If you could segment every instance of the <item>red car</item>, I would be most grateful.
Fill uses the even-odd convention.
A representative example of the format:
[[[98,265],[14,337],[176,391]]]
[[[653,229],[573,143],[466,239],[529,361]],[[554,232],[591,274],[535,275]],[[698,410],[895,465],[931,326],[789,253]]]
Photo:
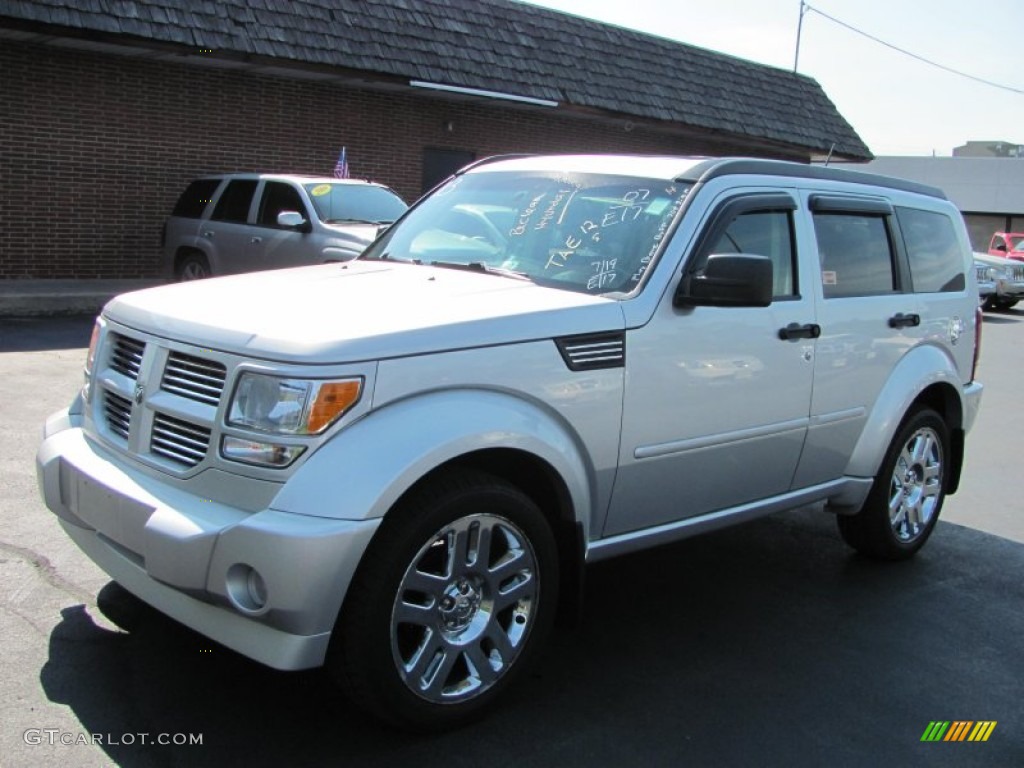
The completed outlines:
[[[992,235],[988,250],[989,255],[999,256],[1024,261],[1024,233],[1004,232],[997,232]]]

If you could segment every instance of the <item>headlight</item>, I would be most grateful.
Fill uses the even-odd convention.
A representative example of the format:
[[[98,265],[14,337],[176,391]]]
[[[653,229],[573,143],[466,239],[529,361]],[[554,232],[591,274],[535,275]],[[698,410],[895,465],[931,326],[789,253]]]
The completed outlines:
[[[308,435],[321,433],[339,418],[360,399],[362,384],[362,378],[334,380],[309,380],[279,377],[247,372],[240,377],[230,405],[228,423],[233,426],[246,428],[266,433],[289,435]]]

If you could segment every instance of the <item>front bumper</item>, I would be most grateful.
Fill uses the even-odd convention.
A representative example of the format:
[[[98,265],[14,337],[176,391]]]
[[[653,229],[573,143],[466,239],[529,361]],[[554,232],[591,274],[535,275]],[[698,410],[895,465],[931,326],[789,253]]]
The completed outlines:
[[[352,575],[379,521],[348,521],[266,509],[253,513],[194,495],[125,464],[123,459],[90,440],[79,426],[80,418],[66,411],[52,416],[37,455],[38,480],[45,502],[77,545],[115,581],[144,601],[200,633],[259,662],[280,670],[298,670],[322,665],[333,626]],[[260,588],[253,592],[254,572]]]

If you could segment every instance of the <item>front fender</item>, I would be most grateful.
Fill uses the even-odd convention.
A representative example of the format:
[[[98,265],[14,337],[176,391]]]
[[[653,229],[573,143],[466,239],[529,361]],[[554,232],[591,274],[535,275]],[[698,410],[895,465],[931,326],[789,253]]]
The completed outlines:
[[[963,398],[962,383],[954,362],[942,349],[931,345],[923,345],[910,350],[897,364],[876,400],[847,466],[846,475],[854,477],[875,477],[887,450],[900,424],[913,403],[928,388],[937,385],[945,388],[959,401],[959,414],[963,413]],[[962,428],[962,416],[949,424],[951,430]]]
[[[442,464],[475,451],[491,449],[513,449],[535,456],[554,468],[565,484],[578,520],[588,529],[594,489],[594,472],[573,432],[553,413],[521,398],[489,390],[451,390],[426,394],[388,404],[340,432],[313,455],[285,485],[270,506],[274,509],[292,513],[350,520],[380,519],[415,482]]]

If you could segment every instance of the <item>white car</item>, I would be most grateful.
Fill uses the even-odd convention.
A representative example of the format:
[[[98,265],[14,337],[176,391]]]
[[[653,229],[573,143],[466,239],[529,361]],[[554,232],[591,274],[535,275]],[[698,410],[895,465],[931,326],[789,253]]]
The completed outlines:
[[[1024,296],[1024,262],[1008,259],[974,251],[973,255],[979,289],[979,298],[985,311],[1004,310],[1014,307]]]
[[[167,273],[181,281],[243,272],[350,260],[359,254],[375,237],[406,210],[406,204],[391,190],[382,185],[358,180],[288,175],[238,173],[208,175],[192,181],[179,198],[163,229],[162,241]]]
[[[651,157],[557,156],[501,159],[473,165],[424,198],[355,261],[162,287],[120,296],[107,304],[95,327],[81,397],[48,421],[37,459],[42,495],[70,537],[117,582],[163,612],[244,655],[285,671],[325,665],[362,707],[401,726],[433,730],[462,723],[484,712],[539,651],[557,611],[580,600],[584,565],[797,506],[816,504],[836,516],[840,536],[868,558],[909,559],[931,536],[946,495],[955,492],[983,387],[974,377],[981,327],[975,271],[961,215],[936,189],[866,174],[773,161]]]

